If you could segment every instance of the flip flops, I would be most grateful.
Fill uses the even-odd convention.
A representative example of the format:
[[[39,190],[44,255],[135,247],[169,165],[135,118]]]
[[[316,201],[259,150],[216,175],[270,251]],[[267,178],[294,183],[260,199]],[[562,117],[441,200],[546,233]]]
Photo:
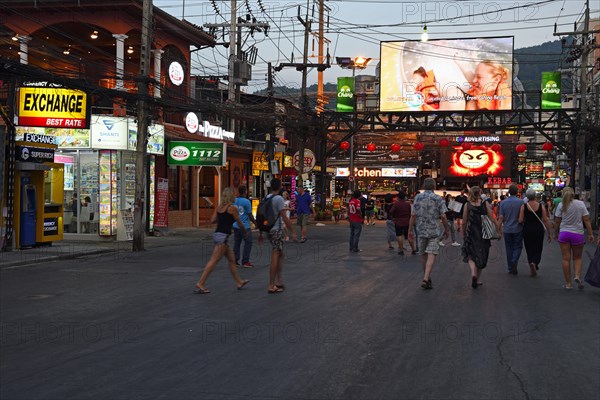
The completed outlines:
[[[209,290],[205,288],[198,288],[192,292],[199,294],[207,294],[211,293],[210,290]]]
[[[574,280],[576,284],[577,282],[578,288],[579,290],[583,290],[585,286],[582,283],[579,277],[576,277]]]
[[[241,285],[237,287],[237,290],[242,290],[242,289],[246,284],[250,282],[249,280],[244,280]]]
[[[281,293],[285,291],[283,289],[276,286],[275,285],[275,289],[268,289],[268,294],[272,294]]]

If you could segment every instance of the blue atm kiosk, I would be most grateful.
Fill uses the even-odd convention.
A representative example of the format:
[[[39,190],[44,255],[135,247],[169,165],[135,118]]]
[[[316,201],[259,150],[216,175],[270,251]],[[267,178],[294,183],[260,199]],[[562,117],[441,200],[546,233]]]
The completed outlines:
[[[21,176],[20,223],[20,247],[32,247],[36,245],[36,211],[36,187],[31,182],[31,176]]]

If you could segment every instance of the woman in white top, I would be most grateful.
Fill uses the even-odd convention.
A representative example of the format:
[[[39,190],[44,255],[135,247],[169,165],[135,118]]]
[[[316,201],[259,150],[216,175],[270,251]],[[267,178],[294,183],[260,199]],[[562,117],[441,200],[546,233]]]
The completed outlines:
[[[594,236],[591,225],[588,211],[583,202],[574,198],[574,193],[572,188],[564,188],[562,196],[562,202],[557,206],[555,214],[555,238],[560,244],[562,255],[562,266],[566,284],[562,286],[566,289],[572,289],[571,274],[571,257],[572,255],[575,274],[575,280],[580,290],[584,288],[581,280],[582,262],[582,254],[585,241],[584,230],[584,226],[588,233],[588,240],[590,243],[594,242]]]

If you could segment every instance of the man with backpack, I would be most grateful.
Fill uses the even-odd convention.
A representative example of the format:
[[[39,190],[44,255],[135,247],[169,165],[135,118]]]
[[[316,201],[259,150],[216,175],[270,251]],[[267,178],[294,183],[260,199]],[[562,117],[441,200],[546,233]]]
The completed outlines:
[[[259,244],[263,241],[263,232],[267,232],[272,247],[268,292],[270,294],[283,292],[285,288],[282,282],[282,271],[284,255],[283,250],[285,239],[285,235],[283,229],[283,223],[292,234],[293,241],[297,241],[297,235],[287,215],[283,197],[279,193],[281,189],[281,179],[274,178],[270,182],[270,194],[265,197],[260,203],[258,208],[256,220],[259,231]]]
[[[233,247],[236,264],[244,268],[251,268],[254,266],[250,261],[250,256],[252,248],[252,234],[250,222],[257,224],[252,214],[252,208],[250,200],[246,197],[247,193],[247,189],[245,185],[240,185],[238,189],[239,196],[235,200],[234,204],[238,209],[239,216],[248,234],[244,237],[236,221],[233,225],[234,239],[234,247]],[[244,246],[243,254],[241,256],[241,246],[243,240]]]

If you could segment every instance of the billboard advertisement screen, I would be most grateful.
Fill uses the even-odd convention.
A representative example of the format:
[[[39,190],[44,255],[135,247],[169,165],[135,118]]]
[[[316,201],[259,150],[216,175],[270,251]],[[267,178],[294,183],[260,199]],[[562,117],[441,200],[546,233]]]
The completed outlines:
[[[474,145],[468,150],[463,150],[462,147],[454,147],[448,151],[443,151],[441,162],[442,171],[446,176],[463,177],[474,177],[484,175],[492,177],[511,177],[511,159],[510,150],[506,150],[494,151],[486,145]]]
[[[501,110],[512,110],[513,58],[513,37],[497,37],[491,38],[435,40],[425,42],[415,41],[381,42],[381,71],[380,110],[385,112],[406,111],[424,111]]]

